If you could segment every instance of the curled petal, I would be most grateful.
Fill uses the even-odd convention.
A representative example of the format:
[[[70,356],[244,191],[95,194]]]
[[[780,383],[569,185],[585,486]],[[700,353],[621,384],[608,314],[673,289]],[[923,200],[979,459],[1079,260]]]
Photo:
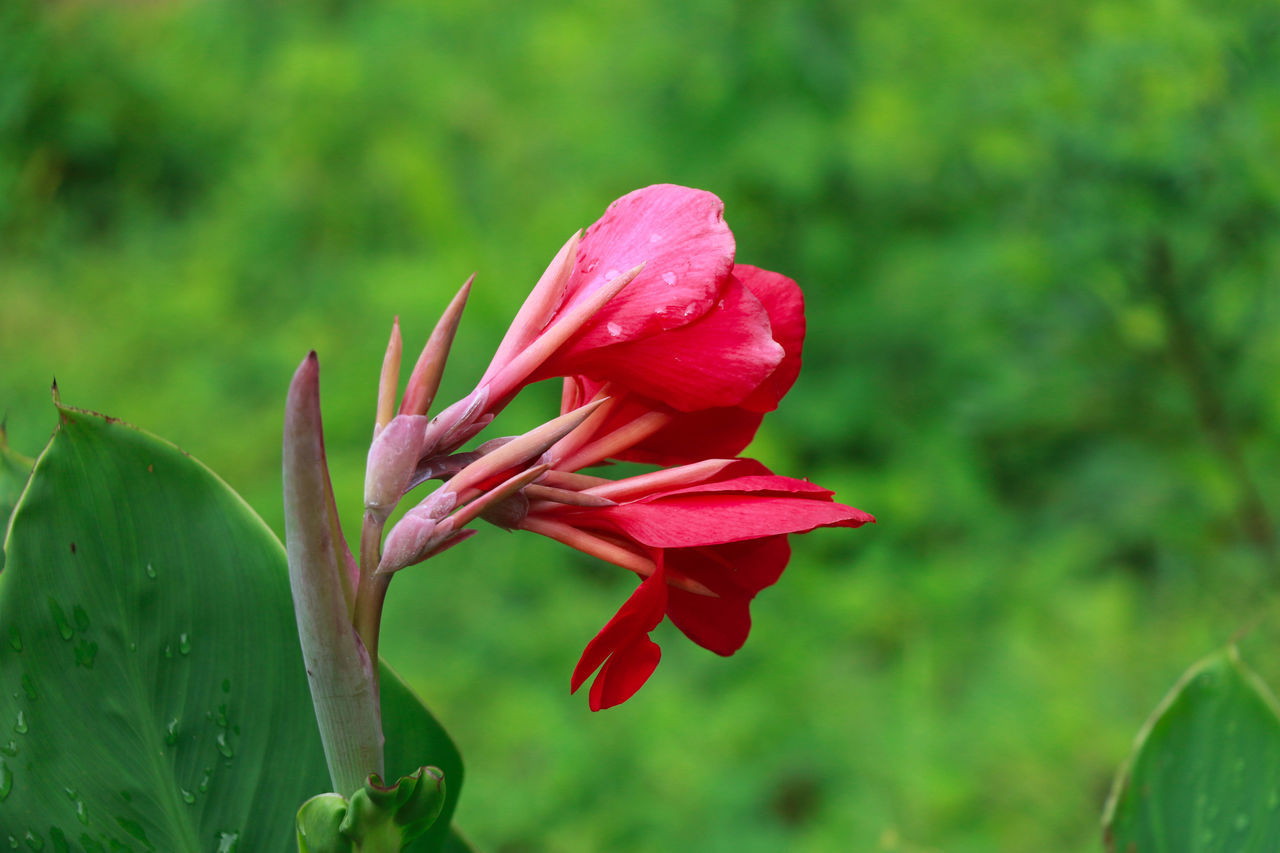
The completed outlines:
[[[763,305],[768,314],[772,337],[783,349],[784,355],[777,367],[755,391],[741,403],[746,410],[761,413],[774,410],[795,382],[801,367],[803,343],[806,332],[803,294],[795,281],[781,274],[738,263],[732,273]]]
[[[641,583],[613,617],[587,646],[574,670],[571,680],[571,692],[575,692],[592,673],[599,669],[617,653],[633,646],[651,632],[663,618],[667,601],[667,585],[660,567]],[[653,670],[651,666],[636,683],[634,678],[627,677],[627,660],[634,664],[648,659],[635,656],[629,658],[625,655],[623,663],[612,672],[612,680],[618,684],[634,684],[631,694],[640,686]],[[613,696],[619,691],[609,691]]]
[[[603,217],[586,231],[578,248],[577,263],[569,279],[563,311],[573,307],[622,271],[645,263],[645,270],[622,292],[597,313],[594,323],[569,345],[569,356],[626,340],[644,337],[692,322],[711,309],[732,267],[735,245],[733,235],[723,218],[723,202],[712,193],[669,184],[649,186],[622,197],[609,206]]]

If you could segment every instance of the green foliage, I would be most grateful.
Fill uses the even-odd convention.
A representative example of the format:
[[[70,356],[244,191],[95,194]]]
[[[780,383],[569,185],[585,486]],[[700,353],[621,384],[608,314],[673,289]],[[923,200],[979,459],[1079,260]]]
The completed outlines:
[[[683,849],[696,836],[705,850],[1092,850],[1106,782],[1154,698],[1190,662],[1258,619],[1260,645],[1280,639],[1273,618],[1275,512],[1280,508],[1280,337],[1279,150],[1280,12],[1259,0],[1091,0],[1068,4],[930,0],[884,3],[633,0],[608,4],[341,2],[12,3],[0,4],[0,395],[17,447],[30,454],[44,440],[43,401],[52,374],[79,400],[147,424],[208,460],[279,530],[279,439],[283,389],[303,352],[316,347],[324,363],[327,446],[339,502],[355,530],[378,368],[391,315],[400,314],[410,351],[466,274],[479,272],[441,400],[467,392],[520,298],[571,230],[590,223],[615,195],[663,179],[709,188],[724,197],[743,261],[782,270],[803,284],[811,307],[806,365],[795,391],[767,421],[753,452],[779,472],[810,477],[880,518],[876,528],[799,538],[789,573],[755,603],[752,640],[725,662],[666,632],[662,668],[633,704],[593,718],[564,692],[576,655],[631,588],[626,578],[547,543],[491,532],[392,584],[382,649],[450,721],[475,768],[460,820],[491,850]],[[517,400],[506,432],[543,420],[556,395]]]
[[[1104,823],[1108,850],[1159,853],[1163,851],[1267,851],[1280,846],[1280,706],[1265,685],[1241,662],[1234,646],[1191,667],[1145,725],[1129,764],[1116,780]]]
[[[0,717],[7,725],[0,751],[0,835],[39,848],[182,850],[279,850],[291,845],[294,813],[305,799],[330,787],[295,632],[282,547],[252,511],[215,476],[176,448],[106,417],[61,407],[59,431],[38,461],[5,543],[8,562],[0,578],[0,685]],[[444,841],[462,778],[461,763],[449,737],[393,672],[383,669],[383,696],[389,765],[432,760],[451,774],[450,795],[440,822],[412,850],[437,850]]]

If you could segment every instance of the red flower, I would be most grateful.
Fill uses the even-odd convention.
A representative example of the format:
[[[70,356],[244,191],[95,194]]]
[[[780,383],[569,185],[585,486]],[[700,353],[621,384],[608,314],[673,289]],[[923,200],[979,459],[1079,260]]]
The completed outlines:
[[[506,400],[522,384],[542,378],[582,375],[601,383],[610,381],[683,412],[742,405],[750,398],[751,411],[764,411],[776,404],[767,402],[771,392],[756,396],[783,361],[791,330],[773,334],[773,310],[788,300],[769,301],[785,281],[798,294],[791,280],[750,267],[734,266],[734,237],[723,220],[723,203],[712,193],[673,185],[652,185],[616,200],[578,242],[571,240],[553,262],[520,311],[480,384],[491,384],[490,401]],[[803,336],[802,303],[793,306],[801,318],[796,345]]]
[[[599,671],[590,691],[590,708],[597,710],[624,702],[647,680],[659,662],[660,650],[648,636],[665,615],[694,642],[721,655],[730,655],[744,643],[750,628],[749,604],[757,593],[778,580],[790,556],[786,535],[826,527],[858,527],[874,518],[863,511],[833,502],[831,492],[806,481],[775,475],[755,460],[708,460],[699,464],[667,469],[585,489],[581,494],[616,502],[608,506],[575,506],[546,502],[534,503],[520,525],[647,576],[645,580],[587,647],[574,672],[570,688],[575,691],[593,672]]]

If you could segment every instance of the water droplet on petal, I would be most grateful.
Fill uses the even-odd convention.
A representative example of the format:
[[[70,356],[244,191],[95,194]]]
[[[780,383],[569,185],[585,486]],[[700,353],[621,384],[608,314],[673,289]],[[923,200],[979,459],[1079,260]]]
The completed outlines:
[[[607,333],[612,337],[620,337],[622,329],[620,325],[615,322],[610,322],[606,324]]]
[[[649,243],[656,243],[661,242],[663,236],[659,233],[655,232],[650,234],[649,239]]]
[[[692,315],[696,311],[697,307],[695,303],[689,303],[683,311],[683,315],[687,317]]]
[[[618,277],[620,273],[615,269],[610,269],[606,272],[604,277],[606,281],[611,281]]]
[[[662,274],[661,278],[667,285],[672,286],[676,284],[677,278],[675,273],[670,271]]]

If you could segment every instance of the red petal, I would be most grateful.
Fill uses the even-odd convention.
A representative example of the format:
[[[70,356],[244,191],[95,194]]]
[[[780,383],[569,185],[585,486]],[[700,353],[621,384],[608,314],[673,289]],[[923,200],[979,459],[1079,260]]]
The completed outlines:
[[[679,412],[670,424],[626,451],[618,454],[617,458],[629,461],[671,466],[691,463],[709,458],[732,458],[748,446],[753,438],[764,416],[762,412],[754,412],[738,407],[718,407],[694,412]]]
[[[758,591],[776,582],[789,561],[790,549],[785,535],[703,548],[669,549],[664,555],[667,565],[706,585],[718,594],[718,598],[696,595],[674,588],[669,591],[667,615],[692,641],[721,655],[731,655],[745,642],[750,626],[749,602]]]
[[[698,321],[655,335],[610,346],[598,346],[589,350],[572,342],[537,371],[539,377],[579,372],[601,381],[612,381],[621,386],[684,411],[735,405],[758,388],[783,360],[783,347],[772,339],[767,314],[759,301],[737,281],[729,280],[715,308]]]
[[[663,618],[667,599],[667,587],[660,567],[636,589],[614,616],[587,645],[571,677],[571,692],[576,692],[583,682],[613,654],[642,638],[652,631]]]
[[[690,547],[756,539],[764,536],[788,533],[803,533],[819,527],[858,527],[874,519],[870,515],[855,508],[825,500],[767,495],[717,494],[692,494],[590,510],[593,516],[641,544],[659,548]]]
[[[795,281],[781,274],[738,263],[733,270],[733,275],[745,285],[748,290],[760,300],[768,313],[773,339],[783,347],[785,354],[781,362],[773,372],[742,404],[747,409],[758,412],[772,411],[794,383],[800,371],[805,330],[805,322],[803,294]]]
[[[611,204],[604,216],[586,231],[579,246],[577,262],[568,284],[560,314],[618,275],[644,262],[644,270],[600,311],[587,330],[569,346],[577,352],[645,336],[690,323],[711,309],[732,267],[735,245],[733,235],[723,218],[723,202],[712,193],[674,185],[656,185],[634,191]]]
[[[660,647],[645,634],[616,650],[604,664],[592,684],[589,696],[589,706],[593,712],[618,705],[630,698],[646,682],[658,665],[661,655]]]

